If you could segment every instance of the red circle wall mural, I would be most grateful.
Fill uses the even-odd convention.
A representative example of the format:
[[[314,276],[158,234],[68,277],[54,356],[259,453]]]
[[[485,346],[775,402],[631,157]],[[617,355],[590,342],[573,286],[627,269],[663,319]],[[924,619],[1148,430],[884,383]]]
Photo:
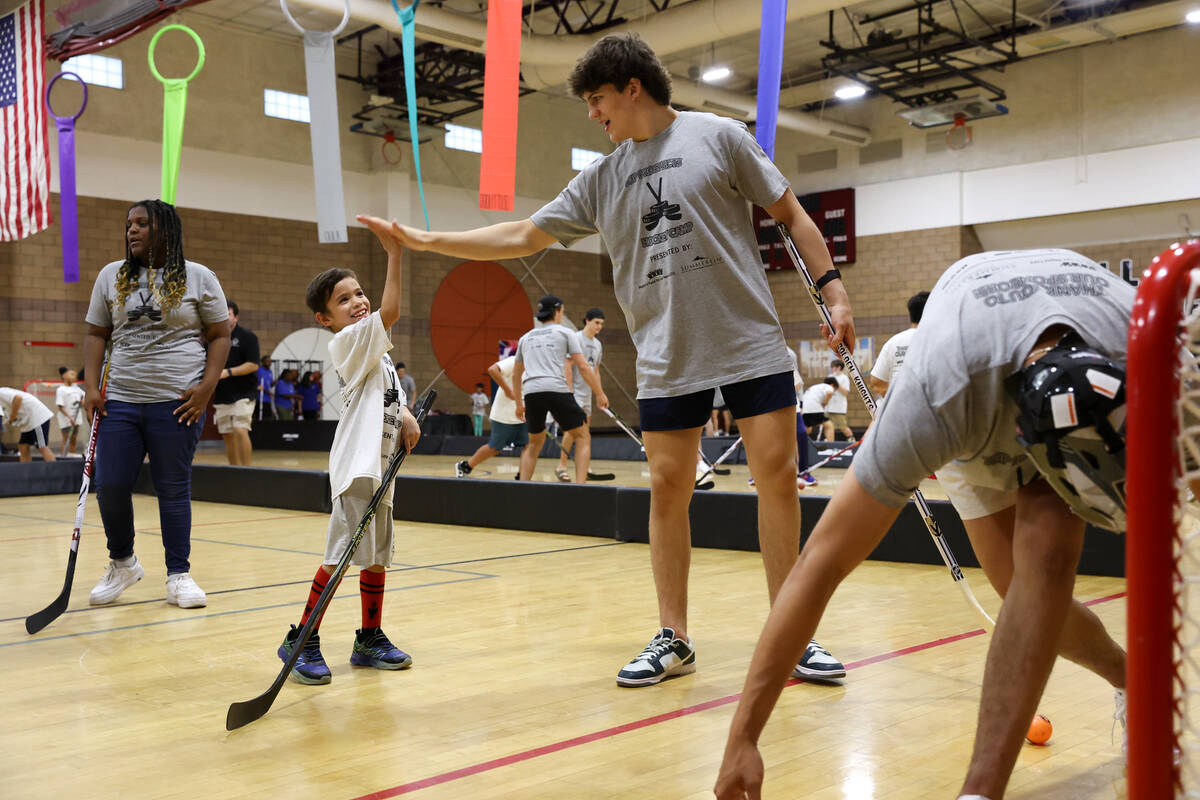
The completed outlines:
[[[458,265],[444,277],[435,294],[430,315],[430,331],[435,357],[448,378],[465,393],[473,392],[476,382],[491,386],[485,370],[498,359],[498,342],[502,339],[517,339],[532,327],[533,311],[525,291],[515,276],[497,262],[469,261]]]

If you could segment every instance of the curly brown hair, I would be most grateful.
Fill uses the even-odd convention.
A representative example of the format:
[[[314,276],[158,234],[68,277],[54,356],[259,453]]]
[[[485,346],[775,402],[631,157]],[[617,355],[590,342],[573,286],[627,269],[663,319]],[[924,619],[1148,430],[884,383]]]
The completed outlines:
[[[624,90],[631,78],[638,78],[643,88],[661,105],[669,105],[671,97],[671,77],[650,46],[635,33],[609,34],[592,45],[576,64],[569,78],[569,87],[572,93],[581,98],[587,93],[593,91],[606,84],[611,84],[619,91]]]
[[[119,269],[116,279],[117,297],[113,308],[122,308],[131,292],[137,288],[140,269],[145,266],[151,270],[149,281],[151,290],[155,292],[153,272],[158,254],[165,251],[162,286],[158,300],[163,311],[178,307],[186,290],[187,277],[183,250],[181,221],[173,205],[160,200],[143,200],[130,205],[129,210],[140,207],[145,208],[149,219],[148,249],[144,263],[132,256],[127,237],[125,244],[125,261]]]

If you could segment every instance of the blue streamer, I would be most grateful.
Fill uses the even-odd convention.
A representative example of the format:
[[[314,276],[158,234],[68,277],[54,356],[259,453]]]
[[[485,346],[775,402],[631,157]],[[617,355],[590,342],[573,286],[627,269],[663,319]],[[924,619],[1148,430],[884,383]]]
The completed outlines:
[[[415,0],[407,7],[402,10],[396,0],[391,0],[402,26],[401,39],[405,78],[406,99],[413,156],[419,192],[427,230],[431,229],[421,174],[416,106],[415,71],[415,10],[420,0]]]
[[[755,137],[769,158],[774,158],[775,142],[779,105],[787,8],[787,0],[763,0],[762,4]]]

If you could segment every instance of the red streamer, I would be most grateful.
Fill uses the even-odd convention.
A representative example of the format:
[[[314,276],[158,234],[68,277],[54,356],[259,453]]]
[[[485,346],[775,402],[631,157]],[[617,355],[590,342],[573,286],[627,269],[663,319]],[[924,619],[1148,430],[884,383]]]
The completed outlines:
[[[522,1],[518,0],[489,0],[484,87],[483,126],[483,146],[481,159],[479,205],[480,209],[512,211],[514,207],[517,141]]]

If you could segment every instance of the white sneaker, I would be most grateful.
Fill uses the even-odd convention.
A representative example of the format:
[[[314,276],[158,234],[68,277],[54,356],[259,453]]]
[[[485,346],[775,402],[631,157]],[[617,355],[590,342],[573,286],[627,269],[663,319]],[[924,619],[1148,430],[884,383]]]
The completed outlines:
[[[205,593],[195,582],[187,572],[168,575],[166,583],[167,591],[166,601],[181,608],[193,608],[206,606],[207,600]]]
[[[1122,754],[1127,756],[1128,742],[1128,737],[1126,725],[1127,709],[1127,695],[1125,690],[1121,689],[1115,689],[1114,693],[1113,732],[1115,735],[1115,726],[1119,722],[1122,728]]]
[[[114,602],[125,589],[135,584],[143,578],[145,573],[137,557],[133,556],[134,562],[129,566],[122,566],[111,560],[104,575],[91,591],[89,601],[93,605],[101,605]]]

